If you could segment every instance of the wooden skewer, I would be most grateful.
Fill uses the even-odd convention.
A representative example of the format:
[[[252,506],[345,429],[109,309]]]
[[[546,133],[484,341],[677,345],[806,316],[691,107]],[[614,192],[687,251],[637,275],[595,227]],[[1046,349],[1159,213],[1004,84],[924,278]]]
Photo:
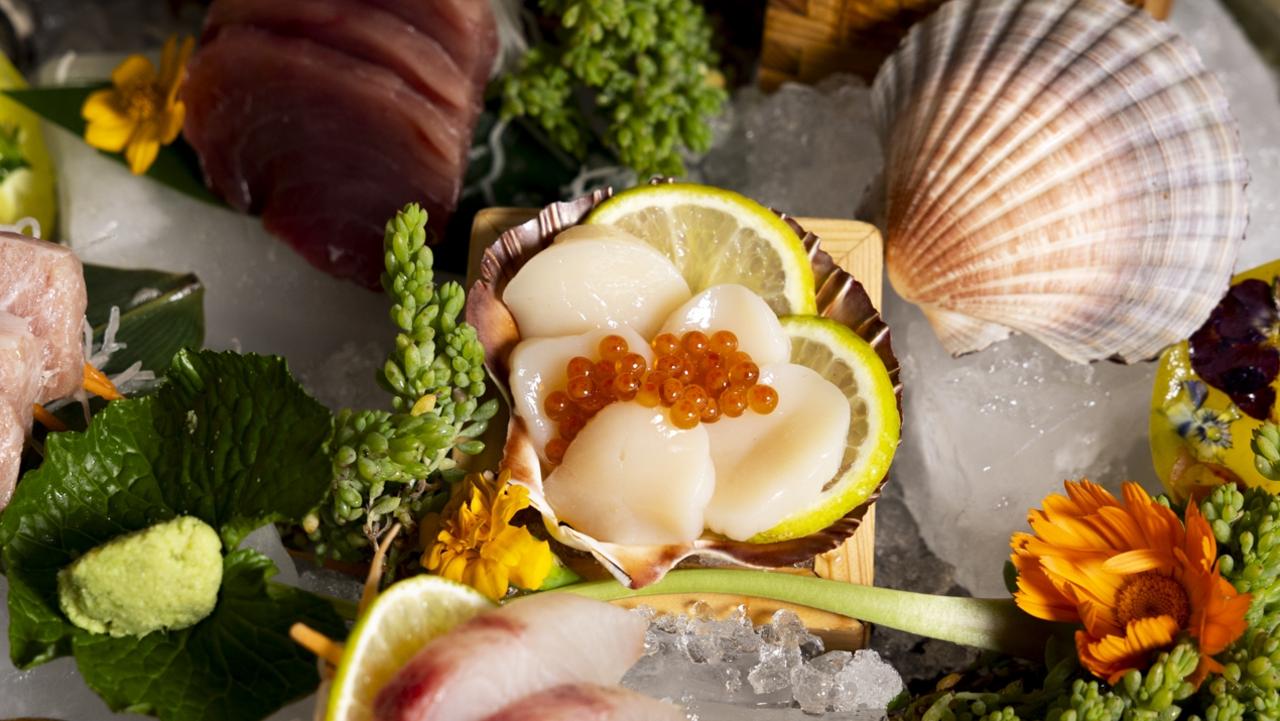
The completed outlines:
[[[358,609],[358,614],[362,616],[369,605],[378,594],[381,579],[383,574],[385,557],[391,544],[402,528],[400,523],[396,522],[388,530],[385,536],[377,548],[372,560],[369,572],[364,587]]]
[[[298,622],[292,625],[289,632],[291,639],[317,656],[332,665],[337,666],[341,659],[344,648],[343,644],[336,642],[319,632],[302,623]]]

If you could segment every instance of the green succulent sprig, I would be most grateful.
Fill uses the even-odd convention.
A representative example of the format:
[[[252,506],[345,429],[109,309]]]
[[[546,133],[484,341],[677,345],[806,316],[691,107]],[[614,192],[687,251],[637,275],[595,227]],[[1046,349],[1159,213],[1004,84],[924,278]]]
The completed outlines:
[[[1255,467],[1262,476],[1270,480],[1280,480],[1280,425],[1270,422],[1265,422],[1254,431],[1251,443],[1251,447],[1255,454]]]
[[[484,450],[479,438],[498,409],[496,400],[480,403],[486,387],[482,348],[474,328],[458,319],[465,306],[465,293],[456,281],[435,285],[432,250],[426,244],[426,212],[412,203],[388,222],[384,238],[385,268],[381,281],[392,302],[390,317],[397,330],[395,347],[378,373],[378,383],[392,395],[392,410],[345,410],[336,415],[332,456],[333,481],[329,495],[319,509],[305,520],[303,527],[319,555],[354,560],[367,553],[393,522],[409,527],[444,500],[450,483],[463,477],[453,452],[474,455]]]
[[[554,38],[529,50],[518,69],[503,81],[503,112],[505,117],[527,117],[537,123],[558,146],[582,159],[596,133],[621,162],[642,176],[654,174],[683,175],[682,149],[704,152],[712,140],[708,119],[719,113],[727,97],[715,69],[718,59],[711,45],[711,28],[701,6],[692,0],[540,0],[543,13],[559,22]]]

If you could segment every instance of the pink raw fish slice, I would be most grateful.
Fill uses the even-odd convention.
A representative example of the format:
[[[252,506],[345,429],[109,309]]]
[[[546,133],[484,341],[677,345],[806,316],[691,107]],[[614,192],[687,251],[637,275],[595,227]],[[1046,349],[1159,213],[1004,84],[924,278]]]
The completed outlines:
[[[83,326],[87,297],[81,262],[71,251],[63,246],[17,234],[0,231],[0,310],[26,320],[29,329],[41,345],[43,379],[35,402],[43,403],[69,395],[79,388],[83,379],[84,345]]]
[[[0,311],[0,509],[7,505],[17,481],[23,445],[32,423],[32,405],[38,396],[42,382],[42,350],[40,342],[31,333],[25,319]]]
[[[380,721],[480,721],[525,696],[570,683],[615,684],[642,654],[646,624],[639,616],[608,604],[568,594],[549,593],[514,601],[496,611],[478,616],[425,646],[377,696],[374,717]]]
[[[609,687],[587,684],[573,684],[555,687],[517,700],[484,721],[686,721],[687,715],[675,706],[620,687]]]
[[[28,408],[25,413],[17,409],[9,401],[0,400],[0,511],[7,505],[13,494],[19,474],[21,458],[26,435],[25,428],[31,423],[31,412]]]
[[[285,36],[305,38],[373,64],[381,65],[398,74],[405,82],[432,101],[441,104],[468,126],[480,110],[481,98],[467,76],[434,38],[419,31],[403,19],[357,0],[216,0],[206,15],[202,43],[208,45],[226,26],[247,25]]]
[[[187,103],[186,137],[200,155],[209,184],[237,209],[262,213],[265,224],[323,270],[376,287],[381,260],[381,227],[406,201],[420,201],[428,208],[434,228],[442,228],[456,202],[470,139],[470,128],[462,128],[390,71],[301,38],[288,38],[241,26],[226,27],[193,58],[183,96]]]

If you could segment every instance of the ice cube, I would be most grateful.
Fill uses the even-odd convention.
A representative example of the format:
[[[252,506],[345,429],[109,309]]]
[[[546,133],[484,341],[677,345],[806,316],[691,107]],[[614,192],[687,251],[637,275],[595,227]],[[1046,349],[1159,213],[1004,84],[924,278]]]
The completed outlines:
[[[694,179],[735,190],[770,206],[797,215],[853,218],[863,196],[882,166],[881,153],[872,118],[869,90],[864,82],[851,76],[833,76],[813,87],[789,83],[770,95],[750,86],[736,92],[730,110],[720,122],[715,145],[702,161],[689,169]]]
[[[849,694],[843,672],[853,656],[849,651],[832,651],[817,657],[793,669],[791,675],[792,695],[803,711],[816,714],[824,713]]]
[[[884,709],[906,689],[901,677],[896,670],[882,659],[876,651],[868,649],[861,649],[854,652],[852,658],[841,672],[844,684],[852,691],[837,705],[836,710],[868,709],[874,711],[879,711]]]

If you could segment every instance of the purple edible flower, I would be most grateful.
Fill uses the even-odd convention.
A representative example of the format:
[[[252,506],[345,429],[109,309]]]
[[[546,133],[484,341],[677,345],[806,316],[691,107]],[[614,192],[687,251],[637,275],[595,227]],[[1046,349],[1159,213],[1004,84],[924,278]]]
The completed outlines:
[[[1275,289],[1264,281],[1250,279],[1234,285],[1212,313],[1207,321],[1190,339],[1190,355],[1194,371],[1209,384],[1227,394],[1243,412],[1259,420],[1268,420],[1276,401],[1276,393],[1272,385],[1280,370],[1280,351],[1277,347],[1280,334],[1280,316]]]

